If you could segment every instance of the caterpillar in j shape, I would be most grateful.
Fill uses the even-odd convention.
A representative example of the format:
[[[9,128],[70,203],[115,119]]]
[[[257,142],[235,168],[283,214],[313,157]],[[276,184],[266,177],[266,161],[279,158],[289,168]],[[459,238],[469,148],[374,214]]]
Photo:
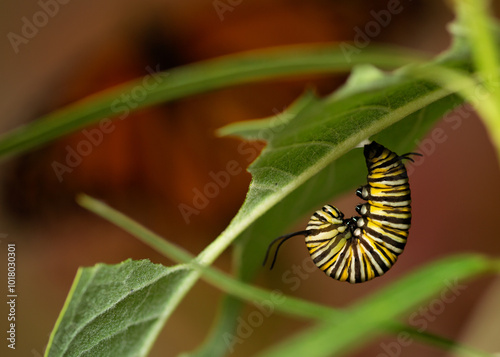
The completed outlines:
[[[312,215],[305,230],[295,232],[278,237],[269,246],[265,256],[264,265],[273,245],[278,244],[271,265],[271,270],[275,263],[279,249],[285,241],[293,237],[304,235],[306,246],[315,265],[329,276],[337,280],[352,283],[361,283],[382,275],[392,267],[405,247],[411,222],[411,194],[407,172],[403,160],[407,159],[412,161],[411,155],[422,155],[418,153],[397,154],[373,141],[364,146],[364,154],[368,171],[367,184],[357,189],[356,195],[368,202],[357,205],[356,210],[360,215],[346,219],[341,211],[332,205],[325,205]]]

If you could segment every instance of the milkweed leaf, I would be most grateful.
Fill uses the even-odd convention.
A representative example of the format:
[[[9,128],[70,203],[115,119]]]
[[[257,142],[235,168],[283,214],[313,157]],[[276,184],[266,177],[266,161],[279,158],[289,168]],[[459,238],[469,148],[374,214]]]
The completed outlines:
[[[181,266],[167,268],[161,265],[152,263],[146,260],[138,261],[129,260],[120,264],[114,265],[99,264],[93,267],[79,269],[64,307],[53,331],[45,353],[46,357],[67,356],[144,356],[151,347],[154,340],[172,310],[167,306],[173,306],[172,301],[179,298],[179,285],[184,279],[188,271]]]

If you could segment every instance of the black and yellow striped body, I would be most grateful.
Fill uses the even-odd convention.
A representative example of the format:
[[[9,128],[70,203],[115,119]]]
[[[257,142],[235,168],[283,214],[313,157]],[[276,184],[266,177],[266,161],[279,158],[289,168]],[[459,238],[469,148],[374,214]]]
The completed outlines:
[[[368,170],[367,185],[360,187],[357,191],[357,195],[368,202],[355,207],[360,216],[344,219],[343,214],[335,207],[327,205],[313,214],[304,233],[307,248],[315,264],[329,276],[335,279],[352,283],[360,283],[382,275],[391,268],[405,247],[411,220],[411,200],[407,172],[402,161],[406,156],[399,156],[376,142],[372,143],[364,147],[364,153]]]
[[[330,205],[326,205],[322,209],[315,212],[311,218],[306,229],[307,233],[305,240],[310,255],[316,265],[328,275],[340,280],[346,280],[348,274],[339,263],[346,254],[346,249],[348,250],[351,245],[352,239],[352,231],[345,221],[342,213],[336,208]]]

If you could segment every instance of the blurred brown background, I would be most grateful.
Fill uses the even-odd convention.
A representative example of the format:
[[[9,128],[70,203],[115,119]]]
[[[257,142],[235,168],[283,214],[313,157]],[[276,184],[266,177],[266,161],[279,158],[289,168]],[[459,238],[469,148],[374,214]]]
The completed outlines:
[[[1,232],[9,236],[0,240],[1,260],[5,259],[7,242],[16,242],[18,263],[18,350],[5,354],[5,341],[0,348],[2,355],[41,356],[78,267],[134,259],[148,258],[167,265],[171,263],[133,238],[74,205],[74,194],[82,191],[104,199],[143,224],[194,253],[198,253],[224,229],[243,201],[250,177],[246,171],[233,177],[226,188],[186,224],[177,206],[191,202],[196,188],[201,189],[212,180],[209,173],[223,170],[231,159],[246,167],[250,158],[237,153],[238,140],[215,137],[214,130],[230,122],[273,115],[299,96],[306,86],[315,86],[320,94],[330,93],[346,78],[326,76],[319,78],[284,79],[221,90],[138,111],[113,122],[116,128],[71,172],[65,173],[60,183],[52,167],[53,161],[64,162],[68,146],[75,147],[84,137],[81,132],[1,163]],[[1,3],[0,26],[4,39],[0,45],[0,92],[1,132],[5,132],[75,100],[130,79],[146,76],[150,67],[163,70],[204,59],[246,50],[287,44],[353,40],[356,27],[362,28],[373,19],[373,12],[387,8],[388,1],[247,1],[200,1],[73,1],[59,7],[27,42],[12,46],[8,33],[22,34],[23,18],[31,19],[41,8],[40,3]],[[283,250],[279,266],[258,276],[260,285],[333,306],[345,306],[387,284],[409,270],[435,258],[458,252],[477,252],[499,256],[500,244],[497,224],[500,173],[484,127],[471,109],[465,108],[450,115],[436,126],[447,136],[443,142],[431,142],[431,133],[418,151],[426,154],[412,172],[414,218],[410,240],[401,261],[382,279],[356,286],[334,282],[319,271],[309,274],[295,291],[280,276],[294,264],[301,264],[307,256],[304,244],[298,240]],[[499,331],[499,299],[483,300],[494,279],[487,277],[468,283],[452,303],[435,305],[425,330],[465,341],[491,351],[500,351],[499,340],[488,336],[488,331]],[[401,45],[438,54],[450,44],[446,26],[454,17],[443,1],[401,1],[404,10],[395,16],[373,41]],[[221,293],[202,282],[191,291],[170,320],[153,349],[151,356],[172,356],[198,347],[210,328]],[[289,336],[309,324],[273,314],[232,355],[250,356],[270,343]],[[445,353],[414,342],[397,352],[405,356],[441,356]],[[394,338],[388,337],[365,348],[358,356],[384,355]],[[352,214],[358,199],[351,193],[334,201],[348,215]],[[216,265],[229,270],[231,256],[226,252]],[[226,3],[231,9],[221,14],[215,6]],[[240,316],[245,320],[252,309],[248,309]],[[7,326],[4,313],[0,325]]]

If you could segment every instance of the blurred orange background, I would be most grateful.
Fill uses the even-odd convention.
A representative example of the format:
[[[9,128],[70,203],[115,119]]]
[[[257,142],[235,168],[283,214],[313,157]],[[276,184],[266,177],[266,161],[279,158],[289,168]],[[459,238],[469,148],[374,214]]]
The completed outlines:
[[[76,206],[73,196],[81,191],[98,197],[196,255],[225,228],[242,203],[251,177],[246,171],[232,177],[230,184],[187,224],[177,206],[193,201],[193,189],[201,189],[212,180],[209,173],[223,171],[231,159],[246,168],[251,158],[237,153],[238,140],[216,137],[213,131],[229,122],[271,116],[295,100],[309,85],[325,96],[342,83],[346,76],[325,76],[318,78],[283,79],[228,88],[137,111],[113,122],[115,128],[60,182],[52,167],[54,161],[64,162],[68,146],[75,147],[84,137],[81,131],[26,154],[3,161],[1,173],[1,233],[9,235],[0,241],[1,261],[6,257],[6,242],[16,242],[18,262],[18,349],[5,355],[42,356],[50,332],[61,309],[78,267],[145,258],[168,265],[172,263],[120,230]],[[5,36],[1,44],[0,129],[3,133],[66,104],[130,79],[146,76],[149,68],[164,70],[208,58],[277,45],[353,40],[355,29],[372,20],[373,12],[386,8],[388,0],[336,2],[324,0],[304,1],[240,1],[223,13],[216,6],[229,1],[104,1],[74,1],[59,5],[55,14],[28,42],[13,46],[6,35],[21,32],[23,20],[40,11],[39,3],[2,3],[0,27]],[[447,138],[441,142],[432,141],[431,132],[416,150],[425,154],[411,172],[414,217],[409,242],[402,259],[385,277],[366,284],[352,286],[331,280],[319,271],[309,274],[293,292],[281,277],[293,264],[301,264],[308,255],[302,241],[291,242],[281,253],[280,262],[272,272],[263,270],[258,279],[259,285],[340,308],[384,286],[414,268],[439,257],[458,252],[474,252],[500,256],[500,239],[496,225],[500,195],[500,172],[484,126],[471,108],[461,108],[436,125]],[[499,303],[484,315],[482,300],[496,280],[486,277],[464,284],[467,288],[437,316],[428,320],[428,331],[465,341],[490,351],[500,351],[500,342],[481,329],[499,331]],[[404,8],[373,41],[400,45],[436,54],[448,48],[450,39],[445,27],[454,17],[444,1],[400,1]],[[172,356],[196,348],[207,334],[215,316],[221,293],[201,281],[187,296],[166,325],[150,356]],[[234,356],[250,356],[277,340],[291,336],[309,323],[274,314],[255,330],[251,337],[235,349]],[[446,353],[415,342],[401,348],[401,356],[440,356]],[[381,355],[394,338],[389,336],[358,351],[355,356]],[[335,205],[349,216],[358,202],[353,192],[335,199]],[[230,255],[227,251],[216,264],[223,269],[230,270]],[[291,228],[301,229],[308,217]],[[240,315],[245,320],[251,307]]]

